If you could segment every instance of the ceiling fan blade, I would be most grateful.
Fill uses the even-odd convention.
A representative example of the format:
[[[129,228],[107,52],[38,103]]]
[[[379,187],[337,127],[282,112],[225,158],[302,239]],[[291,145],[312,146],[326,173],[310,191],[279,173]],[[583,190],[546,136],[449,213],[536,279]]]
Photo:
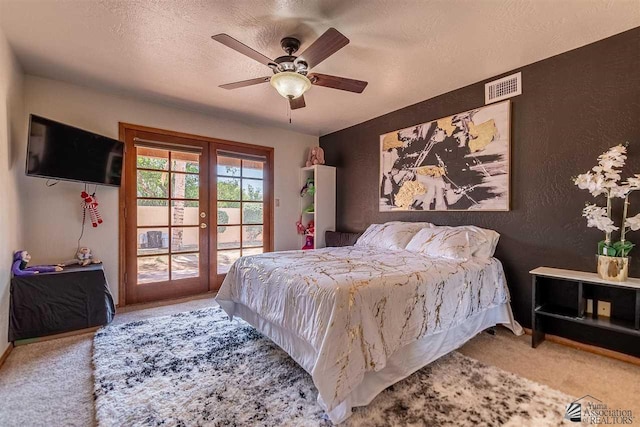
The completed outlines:
[[[263,77],[257,78],[221,85],[218,87],[225,89],[230,90],[258,84],[269,82],[271,77],[267,76],[268,77]]]
[[[299,57],[303,59],[307,64],[309,68],[311,68],[317,65],[338,51],[349,43],[349,39],[334,28],[330,28],[308,47]]]
[[[301,97],[289,99],[290,105],[291,110],[302,108],[306,106],[305,100],[303,94]]]
[[[362,93],[368,84],[368,82],[364,81],[317,73],[308,74],[308,77],[311,81],[313,85],[321,86],[331,88],[358,93]]]
[[[237,40],[226,34],[219,34],[212,36],[212,39],[256,61],[265,65],[270,66],[274,64],[272,60]]]

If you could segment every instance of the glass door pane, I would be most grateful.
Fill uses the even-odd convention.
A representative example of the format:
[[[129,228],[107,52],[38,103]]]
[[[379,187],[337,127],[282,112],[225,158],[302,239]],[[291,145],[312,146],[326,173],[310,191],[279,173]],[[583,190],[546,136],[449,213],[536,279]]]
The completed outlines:
[[[200,179],[200,153],[142,147],[136,147],[137,208],[137,285],[200,277],[200,243],[202,230],[201,221],[207,214],[200,209],[201,190]]]
[[[256,160],[243,158],[241,154],[218,151],[216,170],[217,202],[217,274],[226,274],[233,263],[242,256],[256,255],[263,252],[264,242],[262,234],[264,222],[264,209],[265,161],[260,159]]]

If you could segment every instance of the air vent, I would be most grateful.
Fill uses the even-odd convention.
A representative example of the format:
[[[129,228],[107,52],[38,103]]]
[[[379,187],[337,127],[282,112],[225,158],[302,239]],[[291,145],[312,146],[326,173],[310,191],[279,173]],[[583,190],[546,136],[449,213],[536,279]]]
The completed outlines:
[[[499,79],[489,83],[485,84],[485,104],[488,104],[515,96],[520,95],[522,92],[521,72]]]

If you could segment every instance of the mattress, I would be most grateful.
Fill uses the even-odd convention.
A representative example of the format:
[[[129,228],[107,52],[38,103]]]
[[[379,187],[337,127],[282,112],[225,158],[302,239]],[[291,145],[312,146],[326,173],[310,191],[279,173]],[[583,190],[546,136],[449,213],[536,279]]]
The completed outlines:
[[[342,422],[350,413],[350,407],[366,404],[382,389],[465,342],[483,328],[502,322],[517,333],[523,331],[513,318],[509,304],[509,294],[501,264],[497,259],[458,261],[427,257],[421,254],[402,250],[394,251],[352,246],[308,251],[287,251],[240,258],[230,269],[215,299],[231,318],[237,315],[248,321],[279,345],[310,374],[318,390],[318,400],[333,422]],[[429,350],[429,342],[445,341]],[[404,357],[413,357],[409,364]]]

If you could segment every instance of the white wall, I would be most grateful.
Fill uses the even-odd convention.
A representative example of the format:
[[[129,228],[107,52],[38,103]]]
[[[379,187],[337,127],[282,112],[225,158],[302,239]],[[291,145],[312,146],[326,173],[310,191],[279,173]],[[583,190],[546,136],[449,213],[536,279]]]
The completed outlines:
[[[10,270],[13,251],[21,248],[21,225],[20,202],[17,189],[17,177],[24,169],[24,158],[20,155],[19,144],[25,137],[25,126],[23,98],[23,75],[20,67],[11,50],[3,33],[0,28],[0,355],[4,352],[8,345],[8,325]]]
[[[298,241],[295,226],[298,216],[299,196],[298,179],[299,167],[303,165],[308,148],[318,144],[318,137],[271,127],[264,127],[146,102],[52,80],[26,75],[25,82],[25,112],[43,116],[110,137],[118,138],[118,122],[125,122],[236,141],[275,147],[275,198],[280,200],[280,207],[275,207],[275,250],[297,249]],[[24,243],[36,263],[53,263],[74,257],[81,226],[80,193],[84,185],[76,183],[61,182],[53,187],[46,187],[44,178],[22,177],[19,183],[24,212]],[[118,283],[118,188],[98,187],[97,195],[104,223],[96,229],[87,226],[82,244],[92,248],[97,257],[103,260],[111,290],[117,301]],[[18,159],[24,160],[26,153],[26,137]]]

